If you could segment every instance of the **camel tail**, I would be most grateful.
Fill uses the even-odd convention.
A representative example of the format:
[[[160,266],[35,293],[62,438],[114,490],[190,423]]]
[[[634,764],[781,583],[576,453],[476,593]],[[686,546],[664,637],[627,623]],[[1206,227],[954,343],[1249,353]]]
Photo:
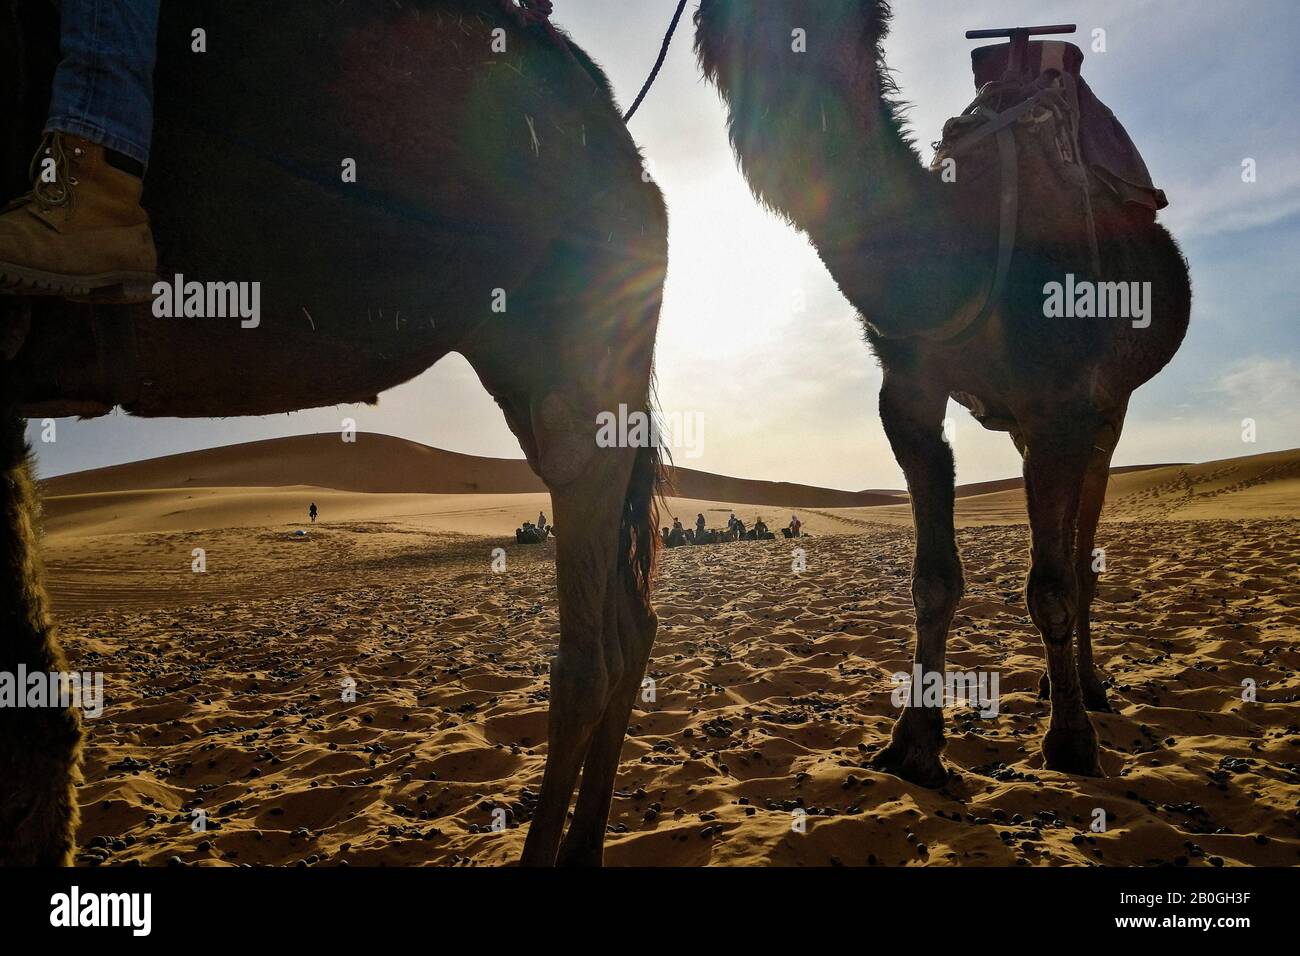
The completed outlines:
[[[656,442],[638,449],[625,499],[620,530],[620,559],[623,565],[624,579],[629,589],[637,598],[646,612],[650,613],[652,583],[661,542],[658,531],[659,513],[659,499],[664,479],[662,451]]]

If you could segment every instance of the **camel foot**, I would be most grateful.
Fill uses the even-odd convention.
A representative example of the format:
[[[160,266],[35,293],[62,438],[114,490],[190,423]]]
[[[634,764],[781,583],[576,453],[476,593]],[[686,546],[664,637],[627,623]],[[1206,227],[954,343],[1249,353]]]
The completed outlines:
[[[948,773],[940,757],[944,745],[942,710],[908,707],[902,713],[893,727],[890,744],[872,761],[874,768],[933,790],[947,783]]]
[[[930,789],[939,788],[947,782],[948,774],[940,756],[943,746],[942,717],[936,722],[921,716],[915,711],[907,710],[895,725],[890,743],[871,763],[876,769]]]
[[[1080,728],[1050,728],[1044,738],[1042,748],[1047,769],[1076,776],[1101,777],[1105,776],[1100,766],[1098,745],[1096,735],[1091,725]]]
[[[937,789],[947,782],[948,772],[938,754],[932,751],[909,746],[895,742],[891,744],[872,761],[873,768],[930,789]]]

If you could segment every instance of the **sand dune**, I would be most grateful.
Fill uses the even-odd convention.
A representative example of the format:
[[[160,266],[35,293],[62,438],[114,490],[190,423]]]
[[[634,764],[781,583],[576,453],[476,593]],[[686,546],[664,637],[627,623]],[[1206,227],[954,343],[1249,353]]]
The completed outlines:
[[[1130,466],[1112,469],[1104,518],[1119,520],[1141,520],[1186,518],[1231,519],[1241,517],[1300,518],[1300,450],[1291,450],[1197,464]],[[1025,522],[1025,500],[1022,479],[1016,478],[959,487],[955,518],[961,527]],[[842,516],[896,524],[911,523],[910,508],[904,504],[845,512]]]
[[[358,433],[354,442],[344,442],[336,432],[259,441],[156,458],[50,478],[43,483],[46,496],[157,489],[304,486],[377,494],[506,494],[545,493],[545,486],[522,459],[495,459],[455,453],[382,434]],[[889,503],[895,499],[895,492],[849,492],[797,484],[728,477],[674,466],[668,474],[675,493],[686,498],[748,504],[810,507],[850,507]]]
[[[295,525],[304,521],[307,505],[314,500],[331,522],[400,521],[433,533],[508,535],[524,520],[551,508],[548,493],[522,460],[492,459],[457,454],[382,435],[361,434],[355,444],[344,443],[335,435],[299,436],[183,454],[52,478],[43,483],[49,538]],[[1292,450],[1209,463],[1121,467],[1112,472],[1105,515],[1109,519],[1280,517],[1300,516],[1300,451]],[[702,512],[711,527],[723,526],[733,510],[751,524],[760,515],[772,526],[782,525],[797,512],[811,534],[846,534],[879,524],[910,527],[911,513],[905,497],[886,492],[851,492],[734,478],[679,468],[672,477],[675,494],[666,498],[662,524],[677,516],[688,525]],[[955,514],[960,527],[1024,523],[1026,503],[1020,478],[961,486]]]
[[[1021,489],[1023,488],[1023,476],[1016,476],[1008,478],[957,485],[956,494],[958,498],[982,495]],[[1112,477],[1133,472],[1155,469],[1183,467],[1185,463],[1174,464],[1145,464],[1113,467],[1110,472]]]
[[[497,459],[460,454],[381,434],[357,433],[355,442],[344,442],[338,433],[320,433],[246,443],[172,455],[55,477],[43,482],[45,493],[50,496],[166,488],[307,486],[379,494],[513,494],[545,491],[545,487],[522,459]]]
[[[1096,716],[1107,779],[1074,778],[1044,770],[1038,748],[1048,709],[1035,695],[1043,651],[1020,596],[1027,564],[1022,490],[1012,482],[958,502],[967,586],[949,641],[950,666],[999,672],[1002,707],[992,719],[949,708],[947,761],[956,773],[943,790],[929,791],[869,769],[894,716],[888,675],[909,665],[912,640],[910,515],[906,504],[835,508],[781,501],[769,485],[707,476],[689,489],[719,498],[669,498],[669,512],[722,524],[728,511],[798,512],[816,536],[800,541],[806,570],[794,571],[792,544],[781,539],[666,552],[655,597],[661,625],[650,670],[657,694],[633,713],[610,821],[607,861],[642,865],[1300,865],[1295,789],[1300,778],[1300,610],[1296,539],[1300,452],[1285,452],[1197,465],[1154,466],[1116,472],[1100,534],[1109,560],[1095,606],[1094,642],[1115,712]],[[87,722],[81,863],[495,865],[517,859],[546,757],[547,668],[557,640],[553,545],[517,547],[510,532],[550,500],[521,486],[518,469],[370,435],[351,465],[314,439],[255,444],[250,465],[228,448],[47,481],[44,529],[51,591],[72,665],[106,672],[106,713]],[[510,828],[495,833],[489,825],[495,807],[509,810]],[[1105,834],[1087,829],[1098,806],[1108,813]],[[190,829],[195,808],[209,811],[208,832]],[[357,701],[340,699],[344,676],[357,681]],[[496,547],[507,549],[506,571],[490,570]],[[1244,679],[1258,685],[1258,701],[1242,701]],[[192,571],[193,549],[204,549],[206,572]],[[309,500],[321,506],[321,522],[305,523]],[[791,828],[796,811],[806,812],[806,833]],[[798,501],[812,500],[797,486],[780,486]],[[764,493],[766,504],[726,499]]]
[[[476,502],[472,496],[534,495],[503,506],[527,514],[548,497],[544,486],[522,459],[494,459],[455,453],[380,434],[360,433],[352,444],[331,433],[262,441],[180,454],[49,478],[41,484],[54,517],[79,515],[79,527],[103,527],[106,512],[148,515],[150,521],[214,507],[212,489],[239,489],[240,503],[205,512],[212,522],[199,527],[257,524],[276,515],[291,521],[301,508],[288,506],[305,496],[320,498],[329,491],[362,493],[366,498],[332,497],[337,514],[352,520],[389,512],[398,517],[441,514],[443,510],[483,512],[485,523],[477,526],[480,533],[502,534],[514,527],[491,502]],[[1135,465],[1112,468],[1107,510],[1108,517],[1165,517],[1296,516],[1300,499],[1300,449],[1198,464]],[[681,468],[670,469],[672,513],[689,518],[699,511],[717,511],[767,507],[771,514],[811,509],[828,523],[824,531],[846,531],[863,521],[910,522],[905,492],[882,490],[852,492],[790,483],[738,478]],[[957,520],[970,524],[1024,521],[1023,480],[1012,477],[958,486]],[[199,503],[187,506],[173,494],[150,497],[139,492],[188,489]],[[73,496],[108,496],[127,492],[135,497],[68,501]],[[470,525],[459,515],[445,530],[471,531]],[[460,505],[432,500],[442,494],[461,497]],[[195,525],[163,521],[159,528],[177,530]],[[424,504],[409,496],[431,497]]]

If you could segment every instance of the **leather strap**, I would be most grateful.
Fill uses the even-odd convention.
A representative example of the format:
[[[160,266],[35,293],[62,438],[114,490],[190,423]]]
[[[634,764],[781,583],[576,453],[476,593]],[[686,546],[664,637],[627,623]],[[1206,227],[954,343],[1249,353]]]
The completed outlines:
[[[1082,193],[1091,260],[1094,272],[1099,277],[1101,273],[1101,261],[1094,214],[1091,198],[1088,169],[1083,156],[1077,119],[1081,114],[1078,99],[1078,88],[1073,75],[1063,74],[1062,79],[1066,100],[1072,116],[1076,118],[1070,129],[1071,145],[1077,166],[1077,180]]]
[[[977,326],[987,319],[995,304],[1000,298],[1006,282],[1017,236],[1019,191],[1018,186],[1018,164],[1014,135],[1011,129],[1003,125],[996,134],[1001,166],[1000,214],[999,223],[999,250],[994,282],[979,314],[971,325]]]
[[[1019,196],[1017,151],[1010,121],[1002,122],[1012,110],[999,114],[981,105],[978,112],[991,118],[989,123],[971,136],[982,138],[989,132],[995,133],[1000,163],[999,233],[997,262],[993,282],[985,293],[983,302],[977,313],[969,319],[959,319],[941,326],[931,334],[923,335],[926,339],[952,345],[959,344],[972,336],[987,321],[1000,298],[1008,275],[1017,235]],[[1027,112],[1027,108],[1019,111],[1017,117]],[[970,141],[963,140],[962,146]]]
[[[1042,100],[1046,93],[1046,89],[1041,89],[1022,102],[1000,113],[993,111],[982,104],[967,112],[978,112],[990,121],[965,137],[953,147],[946,151],[946,155],[954,157],[966,152],[974,145],[988,136],[1005,129],[1017,121]]]
[[[977,102],[965,112],[985,117],[987,122],[945,152],[947,157],[954,157],[966,152],[974,145],[991,135],[995,135],[1000,164],[1000,198],[998,255],[994,278],[977,313],[969,319],[959,319],[941,326],[933,332],[920,337],[950,345],[957,345],[972,337],[989,318],[1004,290],[1017,238],[1019,195],[1017,153],[1012,125],[1049,95],[1051,88],[1045,86],[1015,106],[999,113],[979,103],[986,91],[982,90]],[[1100,275],[1100,258],[1094,217],[1085,172],[1081,178],[1086,226],[1092,263],[1096,273]],[[1076,162],[1083,171],[1076,127],[1071,132]],[[1067,85],[1067,96],[1074,91]],[[1076,103],[1074,115],[1078,115]]]

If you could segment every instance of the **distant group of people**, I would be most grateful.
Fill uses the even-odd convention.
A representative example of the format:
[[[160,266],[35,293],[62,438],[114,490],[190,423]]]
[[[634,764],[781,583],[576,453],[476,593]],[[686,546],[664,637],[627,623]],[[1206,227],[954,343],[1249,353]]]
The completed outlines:
[[[675,518],[672,528],[663,528],[661,533],[664,544],[670,548],[688,544],[712,544],[724,541],[773,539],[761,517],[756,518],[753,529],[747,531],[743,521],[732,512],[729,518],[726,531],[708,530],[706,520],[701,512],[697,516],[694,529],[684,529],[680,519]],[[516,529],[516,542],[520,544],[542,544],[555,533],[554,527],[547,524],[545,513],[540,511],[536,523],[525,521],[521,527]],[[792,515],[790,524],[781,530],[787,539],[800,536],[801,523],[796,515]],[[310,522],[315,523],[319,513],[316,503],[311,501],[308,511]]]
[[[756,517],[753,528],[747,530],[743,521],[732,512],[728,520],[726,530],[710,530],[702,513],[697,514],[694,529],[684,528],[680,519],[674,518],[672,528],[665,527],[661,531],[662,542],[669,548],[685,545],[713,544],[727,541],[748,540],[769,540],[774,538],[760,516]],[[544,512],[539,512],[536,524],[527,520],[516,531],[516,543],[521,544],[541,544],[556,533],[554,527],[548,524]],[[796,515],[792,515],[789,525],[781,530],[785,538],[800,537],[802,524]],[[316,503],[312,501],[308,510],[310,521],[314,523],[319,513]]]
[[[661,536],[664,546],[671,548],[686,545],[700,545],[742,540],[771,540],[775,538],[761,517],[757,515],[752,528],[747,529],[744,522],[732,512],[724,529],[709,529],[703,513],[697,514],[694,528],[685,528],[680,519],[674,518],[672,526],[661,528]],[[781,529],[784,538],[801,537],[802,524],[796,515],[792,515],[788,526]]]
[[[542,544],[555,533],[554,527],[547,525],[544,512],[539,512],[537,523],[525,521],[521,527],[516,529],[516,543],[521,544]]]

